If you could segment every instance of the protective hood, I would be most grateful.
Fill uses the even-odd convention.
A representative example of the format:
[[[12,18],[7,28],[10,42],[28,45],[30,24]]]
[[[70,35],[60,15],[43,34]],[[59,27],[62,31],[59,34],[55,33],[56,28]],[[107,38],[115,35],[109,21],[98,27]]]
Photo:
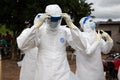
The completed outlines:
[[[37,21],[39,21],[40,16],[44,14],[42,13],[38,13],[34,19],[34,23]]]
[[[61,7],[60,9],[59,5],[55,4],[51,5],[48,5],[45,10],[45,12],[49,14],[50,16],[59,17],[61,16],[62,12]]]
[[[84,31],[85,32],[89,32],[94,31],[96,26],[95,23],[95,21],[94,23],[92,17],[88,16],[87,17],[83,17],[79,22],[81,27]]]

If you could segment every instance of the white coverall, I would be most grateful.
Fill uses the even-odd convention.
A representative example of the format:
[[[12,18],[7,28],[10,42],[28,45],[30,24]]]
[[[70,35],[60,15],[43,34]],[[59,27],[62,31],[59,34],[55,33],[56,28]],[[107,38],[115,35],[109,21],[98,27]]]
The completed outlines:
[[[71,80],[70,77],[71,77],[71,73],[67,59],[66,49],[66,45],[67,41],[69,44],[72,39],[71,40],[69,33],[66,31],[68,31],[67,28],[63,27],[64,26],[59,26],[59,29],[57,31],[53,32],[48,30],[47,26],[43,26],[42,28],[38,29],[33,26],[21,41],[24,43],[22,44],[18,44],[20,45],[20,49],[24,50],[33,47],[37,44],[38,50],[38,56],[36,64],[37,62],[37,64],[35,80]],[[39,36],[36,35],[40,34],[39,35]]]
[[[83,28],[86,29],[85,32],[81,32],[79,29],[75,28],[74,27],[74,31],[76,30],[77,33],[76,34],[77,37],[73,37],[76,39],[75,43],[76,41],[76,45],[79,45],[76,48],[76,75],[79,79],[80,80],[105,80],[105,78],[104,74],[102,61],[101,56],[101,52],[106,53],[108,53],[111,49],[113,45],[113,42],[109,41],[106,42],[103,40],[102,39],[99,41],[96,40],[96,34],[95,30],[92,30],[87,24],[87,29],[85,25]],[[83,42],[80,44],[83,44],[86,49],[86,50],[79,49],[80,46],[82,46],[78,44],[79,41]],[[87,30],[89,29],[91,29],[91,31]]]
[[[119,65],[118,76],[118,80],[120,80],[120,67]]]
[[[29,49],[36,46],[38,47],[38,51],[37,60],[36,65],[37,63],[36,70],[35,79],[33,80],[76,80],[76,78],[72,72],[71,73],[69,65],[68,63],[66,49],[67,43],[71,45],[71,46],[75,46],[73,45],[73,41],[71,35],[70,30],[64,26],[62,26],[58,25],[57,28],[51,28],[48,22],[46,22],[42,25],[43,26],[39,28],[34,25],[32,26],[24,37],[24,38],[21,39],[22,44],[18,44],[20,49],[23,50]],[[56,10],[58,9],[52,8],[50,7],[48,11],[51,10],[55,13],[60,12]],[[54,12],[54,10],[56,11],[58,12]],[[54,5],[52,6],[53,7],[54,7]]]
[[[34,80],[35,74],[36,65],[37,55],[38,50],[37,47],[32,47],[34,48],[27,49],[22,51],[26,54],[25,55],[22,61],[21,62],[20,76],[20,80]],[[24,44],[22,40],[25,36],[29,30],[31,28],[28,28],[24,30],[20,35],[20,36],[17,37],[17,43],[20,44]],[[19,48],[19,45],[18,46]]]

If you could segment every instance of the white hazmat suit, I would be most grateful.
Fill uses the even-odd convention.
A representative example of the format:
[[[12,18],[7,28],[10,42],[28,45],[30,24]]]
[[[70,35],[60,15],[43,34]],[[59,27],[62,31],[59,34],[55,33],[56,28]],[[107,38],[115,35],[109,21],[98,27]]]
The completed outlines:
[[[118,76],[118,80],[120,80],[120,67],[119,65]]]
[[[77,48],[76,46],[76,75],[79,79],[80,80],[105,80],[105,78],[103,70],[103,66],[101,56],[101,52],[106,53],[108,53],[111,49],[113,45],[113,43],[112,39],[106,41],[106,43],[102,38],[101,40],[101,36],[99,32],[98,35],[95,30],[95,23],[93,22],[91,17],[86,17],[82,18],[80,22],[81,26],[82,27],[84,32],[79,31],[81,30],[75,29],[78,30],[78,34],[75,35],[79,35],[75,38],[79,40],[76,41]],[[82,46],[78,44],[80,40],[81,44],[83,44],[85,49],[86,50],[79,49],[79,46]],[[82,37],[82,39],[81,39],[77,37]],[[108,33],[103,32],[106,34]]]
[[[23,50],[23,52],[25,55],[22,61],[21,62],[20,76],[20,80],[34,80],[35,76],[36,63],[37,57],[37,53],[38,51],[37,47],[34,47],[29,49]],[[23,41],[22,40],[25,36],[29,30],[31,28],[28,28],[24,30],[20,35],[20,36],[17,37],[17,44],[23,44]],[[19,45],[18,46],[19,48]]]
[[[39,18],[38,16],[38,20],[34,21],[34,25],[32,26],[24,37],[21,41],[23,42],[22,44],[18,44],[20,49],[24,50],[29,49],[36,46],[38,47],[38,51],[37,60],[36,65],[37,63],[36,70],[35,79],[33,80],[76,80],[76,77],[74,75],[70,70],[67,58],[66,49],[66,47],[67,43],[71,45],[72,47],[73,45],[74,47],[73,42],[71,35],[70,30],[64,26],[62,26],[60,25],[61,21],[61,16],[62,12],[59,6],[57,5],[48,5],[45,10],[46,14],[44,14]],[[43,22],[44,22],[43,26],[42,24]],[[42,27],[40,26],[42,25]]]

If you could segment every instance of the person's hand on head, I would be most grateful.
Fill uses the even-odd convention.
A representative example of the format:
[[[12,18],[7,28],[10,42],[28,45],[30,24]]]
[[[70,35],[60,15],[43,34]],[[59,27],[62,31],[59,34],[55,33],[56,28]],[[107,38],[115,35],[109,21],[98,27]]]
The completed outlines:
[[[73,24],[71,19],[69,15],[66,13],[62,13],[61,17],[62,15],[62,18],[64,18],[67,24],[71,29],[74,28],[75,25]]]
[[[67,22],[71,21],[71,20],[70,16],[66,13],[62,13],[62,16],[65,20]]]
[[[45,14],[39,15],[38,14],[36,18],[38,18],[34,20],[34,23],[35,27],[39,27],[38,28],[42,25],[45,20],[46,19],[50,17],[47,13],[43,13]]]

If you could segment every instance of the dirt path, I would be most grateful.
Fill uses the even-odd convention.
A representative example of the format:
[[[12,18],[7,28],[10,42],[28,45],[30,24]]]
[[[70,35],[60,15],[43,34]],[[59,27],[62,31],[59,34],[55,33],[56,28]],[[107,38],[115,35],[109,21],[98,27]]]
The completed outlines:
[[[2,60],[2,80],[19,80],[19,75],[20,67],[17,66],[17,61],[9,60]],[[75,72],[75,60],[71,61],[69,57],[68,60],[69,58],[69,63],[72,71]]]
[[[20,69],[17,65],[16,61],[8,60],[2,60],[2,80],[19,80],[19,71]]]

